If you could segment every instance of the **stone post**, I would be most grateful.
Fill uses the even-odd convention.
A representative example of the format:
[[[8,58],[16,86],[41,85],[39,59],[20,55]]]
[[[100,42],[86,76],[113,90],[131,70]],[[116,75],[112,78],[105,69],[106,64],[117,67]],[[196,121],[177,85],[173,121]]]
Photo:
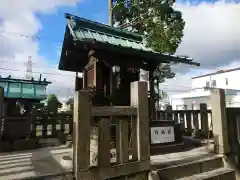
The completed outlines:
[[[139,161],[150,160],[150,142],[149,123],[148,104],[147,83],[145,82],[141,82],[137,81],[131,83],[131,106],[138,108],[138,115],[136,123],[137,132],[136,135],[137,146],[138,158]]]
[[[91,124],[90,119],[91,121],[91,111],[90,98],[88,94],[86,92],[82,91],[77,91],[76,93],[75,91],[74,102],[74,107],[73,128],[73,170],[74,176],[77,180],[81,180],[84,178],[80,178],[81,173],[79,172],[83,171],[87,171],[90,166],[90,140]]]
[[[215,149],[216,153],[225,154],[229,152],[230,146],[229,148],[228,135],[227,121],[226,108],[225,97],[225,93],[224,89],[212,89],[211,92],[211,98],[210,96],[212,111],[212,116],[213,132]]]
[[[207,104],[203,103],[202,103],[200,105],[200,113],[201,129],[202,133],[204,137],[208,137],[209,131],[208,115],[207,108]]]

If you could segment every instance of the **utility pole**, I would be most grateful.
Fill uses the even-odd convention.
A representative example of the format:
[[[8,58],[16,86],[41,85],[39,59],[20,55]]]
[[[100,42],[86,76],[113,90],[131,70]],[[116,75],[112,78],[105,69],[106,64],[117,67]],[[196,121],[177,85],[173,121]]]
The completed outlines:
[[[108,22],[110,26],[113,26],[113,13],[112,0],[108,0],[108,9],[109,17]]]
[[[30,55],[28,58],[28,60],[26,66],[26,70],[25,79],[30,80],[32,79],[32,60]]]

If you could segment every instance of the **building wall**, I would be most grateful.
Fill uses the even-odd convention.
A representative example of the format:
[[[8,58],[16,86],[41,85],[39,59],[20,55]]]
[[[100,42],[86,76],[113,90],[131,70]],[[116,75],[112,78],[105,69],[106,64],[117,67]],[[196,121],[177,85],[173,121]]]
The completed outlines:
[[[210,102],[210,96],[204,96],[202,97],[194,97],[190,98],[174,99],[172,101],[172,108],[177,110],[181,110],[188,109],[186,110],[196,109],[200,109],[200,103],[204,103],[209,104]]]
[[[210,100],[210,90],[206,88],[207,86],[207,82],[209,82],[209,87],[226,89],[226,105],[229,107],[240,107],[240,94],[238,90],[240,90],[240,82],[238,82],[238,80],[240,76],[240,70],[236,70],[236,71],[221,73],[198,78],[192,79],[192,88],[190,92],[173,95],[172,98],[171,102],[173,109],[190,109],[194,108],[195,109],[199,109],[199,105],[200,103],[204,103],[208,104],[209,107],[211,107]],[[215,80],[216,84],[215,85],[215,87],[213,81]]]
[[[234,71],[223,73],[207,76],[194,79],[192,79],[192,89],[194,89],[206,87],[206,83],[208,80],[210,84],[209,84],[211,88],[211,82],[216,81],[216,88],[220,88],[227,89],[225,88],[232,89],[236,89],[240,90],[240,84],[237,77],[240,77],[240,70],[235,70],[237,71]]]
[[[172,108],[177,110],[192,109],[200,109],[200,103],[205,103],[207,104],[209,109],[211,108],[210,93],[209,91],[209,95],[205,96],[186,97],[172,99]],[[240,94],[236,94],[226,93],[226,97],[225,95],[226,101],[226,106],[229,107],[240,107]]]

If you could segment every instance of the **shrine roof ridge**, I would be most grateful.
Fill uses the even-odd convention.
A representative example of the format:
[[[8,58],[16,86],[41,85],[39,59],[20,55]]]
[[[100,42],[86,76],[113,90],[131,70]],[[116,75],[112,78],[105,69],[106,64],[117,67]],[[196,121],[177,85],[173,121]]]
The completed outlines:
[[[75,21],[76,23],[76,29],[80,28],[81,29],[87,29],[95,31],[99,33],[104,33],[126,39],[134,41],[143,42],[143,36],[138,34],[127,31],[116,27],[114,27],[101,23],[90,20],[80,17],[67,13],[65,13],[65,18],[71,20],[71,19]]]

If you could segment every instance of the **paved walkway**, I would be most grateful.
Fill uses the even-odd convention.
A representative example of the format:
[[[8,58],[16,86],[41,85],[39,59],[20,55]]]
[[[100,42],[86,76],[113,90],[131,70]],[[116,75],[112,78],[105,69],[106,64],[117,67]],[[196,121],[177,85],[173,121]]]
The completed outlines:
[[[67,170],[60,166],[60,158],[64,155],[72,155],[72,149],[64,146],[57,147],[45,148],[29,151],[10,153],[4,153],[0,154],[0,180],[11,180],[25,178],[27,177],[40,176],[59,173],[66,172]],[[189,157],[197,159],[201,158],[204,156],[210,155],[209,154],[205,147],[201,147],[185,152],[174,153],[161,155],[151,156],[151,164],[163,164],[176,163],[180,161],[186,160],[190,160]]]
[[[60,173],[66,171],[66,170],[61,167],[60,164],[60,157],[71,152],[71,149],[70,149],[63,146],[62,147],[52,148],[44,148],[36,150],[22,152],[10,153],[4,153],[0,154],[0,180],[11,180],[24,178],[29,177],[40,176],[44,175]]]

